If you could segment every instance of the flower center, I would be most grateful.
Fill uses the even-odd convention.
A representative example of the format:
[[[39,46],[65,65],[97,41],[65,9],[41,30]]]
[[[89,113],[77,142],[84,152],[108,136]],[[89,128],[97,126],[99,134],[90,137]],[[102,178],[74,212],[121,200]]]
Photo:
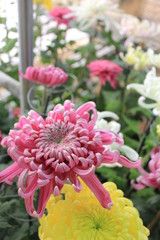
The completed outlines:
[[[99,230],[101,228],[100,223],[96,222],[94,227],[93,228],[97,230]]]
[[[71,123],[66,124],[66,123],[59,121],[56,122],[52,124],[47,124],[44,129],[43,127],[39,132],[39,135],[35,142],[37,148],[45,149],[49,147],[50,149],[52,148],[56,148],[57,150],[69,145],[74,141],[75,137],[73,133],[74,125]]]
[[[51,143],[53,142],[58,144],[62,142],[62,141],[66,136],[68,132],[69,132],[67,128],[64,128],[62,125],[60,128],[56,126],[52,127],[50,127],[48,128],[46,133],[48,137],[48,141]]]

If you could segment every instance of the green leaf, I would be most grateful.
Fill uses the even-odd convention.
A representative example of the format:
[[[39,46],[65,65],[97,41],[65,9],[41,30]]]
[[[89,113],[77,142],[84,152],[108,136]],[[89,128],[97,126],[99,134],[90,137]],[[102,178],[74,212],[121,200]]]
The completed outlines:
[[[13,199],[14,200],[3,202],[5,203],[0,203],[0,208],[1,214],[5,213],[11,208],[12,204],[16,203],[17,201]]]
[[[140,129],[139,131],[139,127],[140,121],[132,120],[124,115],[122,117],[125,122],[128,126],[128,128],[126,129],[128,129],[139,135]]]
[[[6,20],[6,18],[4,17],[0,17],[0,24],[5,24]]]
[[[151,118],[151,114],[150,111],[148,111],[145,109],[139,106],[135,106],[137,107],[133,107],[128,110],[128,113],[132,114],[132,115],[138,112],[143,113],[149,120]]]
[[[11,228],[12,226],[8,223],[7,222],[1,221],[1,217],[0,219],[0,229]]]
[[[28,228],[29,230],[28,222],[26,222],[22,224],[21,227],[17,228],[13,235],[12,234],[12,239],[20,240],[24,239],[24,238],[27,234]]]
[[[17,39],[8,39],[5,46],[2,48],[2,50],[4,53],[8,53],[9,51],[13,49],[17,41]]]
[[[159,204],[160,200],[160,195],[156,195],[148,199],[147,203],[151,205]]]
[[[124,135],[124,136],[125,145],[127,145],[131,147],[136,150],[138,149],[139,145],[139,140],[135,140],[134,138]]]

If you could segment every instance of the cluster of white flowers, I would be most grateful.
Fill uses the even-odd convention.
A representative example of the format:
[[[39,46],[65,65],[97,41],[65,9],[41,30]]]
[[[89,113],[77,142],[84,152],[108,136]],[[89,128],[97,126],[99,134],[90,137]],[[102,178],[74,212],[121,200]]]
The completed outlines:
[[[121,127],[121,125],[117,122],[115,120],[119,120],[119,117],[115,113],[107,111],[102,111],[104,112],[98,112],[98,119],[95,125],[95,128],[100,129],[110,130],[111,131],[118,134],[122,137],[123,137],[122,133],[119,132]],[[137,161],[139,159],[139,155],[138,154],[135,150],[130,147],[126,145],[121,146],[117,143],[112,143],[114,144],[110,145],[110,149],[111,151],[115,151],[117,150],[121,152],[128,157],[133,161]],[[116,166],[121,167],[122,165],[118,163],[114,163],[116,164],[102,164],[102,166],[112,167]],[[105,120],[104,118],[110,118],[115,119],[111,121],[109,121]],[[106,146],[106,150],[108,147],[109,146]]]
[[[96,27],[98,22],[98,21],[102,21],[105,25],[106,31],[112,30],[111,31],[118,41],[119,39],[125,37],[126,39],[125,43],[127,47],[131,43],[139,43],[143,44],[147,47],[154,49],[160,49],[160,24],[156,24],[155,22],[151,22],[147,20],[141,20],[134,16],[124,13],[119,7],[119,0],[86,0],[78,1],[78,0],[73,2],[72,6],[70,7],[74,16],[76,16],[76,20],[79,24],[80,29],[83,31],[89,30],[90,27]]]
[[[112,13],[115,12],[120,12],[119,6],[118,3],[120,1],[116,0],[83,0],[81,1],[75,1],[74,5],[71,8],[72,12],[73,10],[73,15],[76,16],[76,19],[79,24],[80,29],[82,30],[86,30],[90,28],[91,27],[95,27],[97,22],[99,21],[99,20],[104,22],[106,29],[106,31],[112,30],[114,31],[118,30],[117,27],[117,22],[112,17]]]
[[[153,67],[151,71],[148,72],[144,81],[144,84],[140,84],[136,83],[130,84],[127,86],[127,89],[134,89],[139,93],[142,95],[139,99],[138,101],[140,106],[141,106],[148,109],[153,109],[153,114],[156,116],[160,116],[160,77],[156,75],[156,69]],[[154,101],[154,103],[147,103],[145,102],[146,98],[147,98]]]
[[[122,15],[120,31],[121,35],[126,37],[127,38],[126,43],[127,47],[130,43],[141,43],[145,45],[147,47],[154,49],[159,49],[160,47],[160,24],[156,24],[155,22],[151,22],[147,20],[140,20],[136,17],[129,15]]]

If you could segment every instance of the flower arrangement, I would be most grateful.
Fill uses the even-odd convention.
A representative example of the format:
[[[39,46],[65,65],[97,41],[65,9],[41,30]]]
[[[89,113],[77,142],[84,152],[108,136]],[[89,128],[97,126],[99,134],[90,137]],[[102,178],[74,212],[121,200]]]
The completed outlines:
[[[23,72],[18,70],[18,58],[17,29],[16,25],[11,27],[5,11],[1,8],[0,20],[3,38],[1,43],[0,66],[0,124],[1,128],[0,137],[0,205],[1,209],[0,220],[0,239],[50,240],[55,239],[87,239],[91,240],[116,239],[151,240],[159,240],[160,230],[159,222],[160,216],[159,200],[160,164],[160,111],[159,102],[160,82],[159,71],[160,61],[159,24],[132,16],[125,13],[118,0],[82,1],[59,0],[47,1],[35,0],[33,4],[34,32],[34,64],[25,68]],[[11,92],[4,95],[2,87],[6,88]],[[25,89],[23,96],[20,91],[22,84]],[[22,99],[27,102],[24,106]]]

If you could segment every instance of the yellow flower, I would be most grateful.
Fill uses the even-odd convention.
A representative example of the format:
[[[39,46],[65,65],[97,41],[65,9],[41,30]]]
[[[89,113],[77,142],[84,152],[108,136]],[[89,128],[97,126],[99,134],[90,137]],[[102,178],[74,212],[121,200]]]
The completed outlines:
[[[39,3],[44,5],[45,6],[47,10],[51,10],[53,7],[53,5],[52,0],[34,0],[35,5],[36,4]]]
[[[98,201],[89,189],[83,183],[83,189],[80,193],[76,193],[70,185],[65,185],[62,191],[64,197],[65,195],[65,200],[52,196],[48,202],[47,207],[48,214],[43,216],[40,220],[40,224],[39,233],[40,240],[148,240],[149,230],[143,226],[143,223],[139,216],[138,212],[133,206],[132,202],[126,198],[123,197],[123,192],[117,189],[116,184],[108,182],[103,185],[109,192],[111,196],[112,200],[114,204],[110,210],[103,209]]]
[[[123,53],[120,53],[120,57],[121,57],[123,61],[129,65],[133,66],[136,70],[139,70],[144,69],[151,65],[149,57],[147,52],[144,52],[140,46],[139,46],[135,48],[134,48],[131,46],[129,46],[127,52],[125,56]]]

